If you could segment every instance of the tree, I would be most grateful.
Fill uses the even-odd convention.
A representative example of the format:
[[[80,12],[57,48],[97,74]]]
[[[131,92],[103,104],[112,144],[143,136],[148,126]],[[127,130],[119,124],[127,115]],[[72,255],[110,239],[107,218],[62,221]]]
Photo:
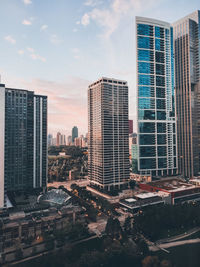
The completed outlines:
[[[122,228],[121,228],[119,220],[116,218],[114,219],[113,217],[109,217],[107,221],[107,222],[106,226],[105,231],[107,235],[111,236],[111,238],[121,239],[122,233]]]
[[[157,256],[148,256],[144,258],[142,262],[142,267],[160,267],[160,262]]]
[[[130,180],[129,184],[131,189],[134,189],[136,185],[136,184],[135,180]]]
[[[22,258],[23,256],[23,252],[21,248],[20,248],[16,250],[15,253],[15,258],[18,260]]]
[[[132,228],[131,217],[129,216],[125,219],[124,226],[124,231],[128,234],[130,234]]]
[[[54,240],[50,240],[45,243],[45,248],[48,250],[50,250],[54,248]]]

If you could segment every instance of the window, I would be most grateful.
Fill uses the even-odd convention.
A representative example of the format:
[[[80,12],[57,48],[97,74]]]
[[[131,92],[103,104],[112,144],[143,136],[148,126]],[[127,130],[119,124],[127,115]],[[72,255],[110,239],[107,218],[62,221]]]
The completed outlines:
[[[165,85],[165,77],[161,76],[156,76],[156,86],[160,86],[164,87]]]
[[[140,134],[139,137],[139,141],[140,145],[154,145],[155,143],[155,135],[151,134]]]
[[[165,88],[156,88],[156,97],[159,98],[165,98]]]
[[[154,61],[154,56],[153,51],[147,50],[143,50],[139,49],[138,52],[138,60],[141,61],[152,61],[150,62]]]
[[[154,67],[153,63],[141,62],[139,62],[138,65],[138,72],[140,73],[153,74],[154,72]]]
[[[166,103],[165,99],[157,99],[156,102],[157,109],[166,109]]]
[[[157,137],[157,143],[158,145],[162,144],[166,144],[166,135],[164,134],[158,134]]]
[[[153,38],[149,37],[146,37],[138,36],[138,48],[153,49]]]
[[[155,39],[155,50],[162,51],[164,51],[164,41],[161,39]]]
[[[139,126],[140,133],[155,133],[155,123],[151,122],[141,122],[140,121]]]
[[[164,111],[157,111],[157,120],[166,120],[166,112]]]
[[[156,25],[155,30],[155,37],[160,38],[164,38],[164,29],[160,27],[157,27]]]
[[[166,146],[158,146],[157,148],[158,156],[166,156],[167,153]]]
[[[157,123],[157,133],[166,133],[166,123]]]
[[[160,63],[164,63],[164,54],[165,53],[156,51],[155,54],[156,62]]]
[[[153,26],[144,24],[138,24],[137,27],[137,34],[140,35],[153,36]]]
[[[156,167],[156,160],[152,158],[148,159],[140,159],[140,168],[143,169],[155,169]]]
[[[154,109],[155,107],[155,100],[150,98],[139,98],[139,109]]]
[[[139,120],[155,120],[155,111],[149,110],[139,110]]]
[[[167,159],[165,158],[158,158],[158,168],[166,168],[167,166]]]
[[[155,147],[156,146],[140,146],[140,157],[154,157],[156,156]]]
[[[139,85],[154,85],[154,76],[152,75],[139,75]]]
[[[139,86],[139,93],[138,91],[139,97],[154,97],[154,87]]]
[[[165,69],[163,64],[156,64],[156,74],[161,75],[165,75]]]

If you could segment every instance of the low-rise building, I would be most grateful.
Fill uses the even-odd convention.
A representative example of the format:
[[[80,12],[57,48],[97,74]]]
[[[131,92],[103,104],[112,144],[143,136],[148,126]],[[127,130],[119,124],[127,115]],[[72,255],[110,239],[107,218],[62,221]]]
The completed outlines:
[[[155,181],[148,183],[140,183],[139,185],[140,189],[150,192],[165,192],[170,194],[171,198],[171,204],[183,203],[185,202],[196,201],[200,201],[200,186],[187,182],[186,181],[176,177],[176,178],[163,179],[156,181]]]

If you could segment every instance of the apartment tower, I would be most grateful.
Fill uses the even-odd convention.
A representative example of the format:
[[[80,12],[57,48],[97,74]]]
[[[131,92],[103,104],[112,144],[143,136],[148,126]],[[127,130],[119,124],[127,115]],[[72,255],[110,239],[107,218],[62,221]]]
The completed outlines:
[[[5,201],[5,193],[8,191],[15,191],[46,187],[47,179],[47,97],[45,96],[35,95],[34,92],[25,90],[6,88],[4,84],[0,84],[0,166],[0,207],[3,208]]]
[[[138,137],[138,172],[142,174],[149,174],[153,176],[162,176],[173,175],[177,173],[177,157],[176,134],[175,96],[174,95],[174,70],[173,47],[173,29],[170,24],[162,21],[141,17],[136,17],[136,37],[137,42],[136,46],[137,56],[137,103]]]
[[[129,134],[128,111],[128,89],[127,82],[115,79],[105,78],[103,77],[90,85],[88,89],[88,135],[89,139],[88,152],[88,172],[90,183],[105,189],[110,190],[113,188],[119,188],[128,182],[129,176]]]

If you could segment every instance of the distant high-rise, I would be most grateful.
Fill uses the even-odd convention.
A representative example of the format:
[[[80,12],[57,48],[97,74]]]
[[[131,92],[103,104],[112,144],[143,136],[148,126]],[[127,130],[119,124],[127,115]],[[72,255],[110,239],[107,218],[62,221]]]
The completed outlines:
[[[132,134],[133,132],[133,120],[129,120],[129,134]]]
[[[3,207],[5,192],[10,191],[24,190],[32,188],[46,187],[47,177],[47,100],[46,96],[35,95],[34,92],[25,90],[6,88],[4,84],[0,84],[0,131],[0,207]]]
[[[56,136],[56,146],[60,146],[61,138],[61,133],[59,131]]]
[[[106,78],[103,77],[90,85],[88,89],[88,132],[89,136],[88,141],[89,141],[88,148],[88,172],[90,183],[109,190],[115,187],[119,188],[124,184],[128,182],[129,176],[129,138],[128,109],[128,89],[127,82],[119,80]]]
[[[178,153],[179,171],[184,177],[192,178],[195,175],[199,175],[200,171],[200,11],[195,11],[195,12],[179,20],[173,24],[174,32],[174,44],[175,66],[175,86],[176,96],[177,118]]]
[[[176,136],[175,96],[174,95],[174,73],[173,50],[173,30],[170,24],[162,21],[140,17],[136,17],[137,52],[137,88],[138,112],[137,116],[138,120],[138,171],[142,174],[150,174],[153,176],[159,176],[172,175],[177,173],[177,159]]]
[[[68,136],[67,140],[68,142],[69,147],[71,144],[72,146],[72,136]]]
[[[78,130],[77,126],[74,126],[72,129],[72,142],[74,145],[74,139],[78,137]]]
[[[48,134],[47,141],[48,147],[53,145],[53,135],[52,134]]]

